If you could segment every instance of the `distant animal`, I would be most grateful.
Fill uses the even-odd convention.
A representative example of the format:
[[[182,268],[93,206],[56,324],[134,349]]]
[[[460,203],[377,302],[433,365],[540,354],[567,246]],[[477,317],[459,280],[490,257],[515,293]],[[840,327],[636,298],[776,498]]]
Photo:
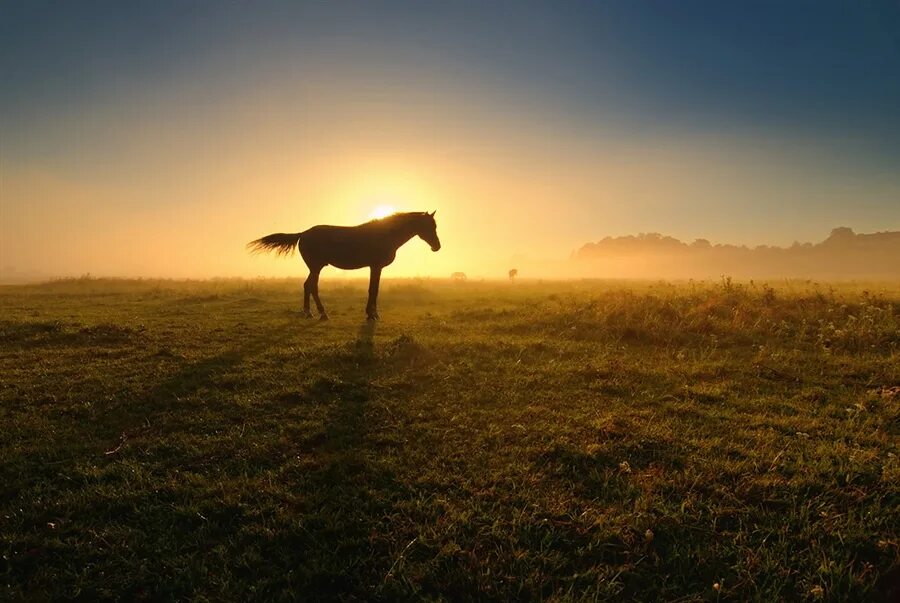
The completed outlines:
[[[250,242],[246,246],[253,252],[275,251],[277,255],[291,255],[296,247],[309,269],[309,275],[304,284],[304,299],[303,312],[305,317],[311,318],[310,297],[314,300],[321,320],[327,320],[328,316],[319,296],[318,283],[321,270],[328,265],[347,270],[370,267],[370,276],[366,313],[369,320],[378,320],[377,299],[382,269],[394,261],[397,249],[416,235],[430,245],[432,251],[436,252],[442,247],[436,231],[435,212],[407,212],[399,213],[352,227],[325,225],[318,225],[302,232],[289,234],[275,233]]]
[[[508,274],[509,278],[510,281],[514,281],[514,280],[518,275],[518,270],[515,268],[509,270]]]
[[[455,272],[451,274],[451,279],[458,282],[463,282],[467,280],[467,275],[463,272]]]

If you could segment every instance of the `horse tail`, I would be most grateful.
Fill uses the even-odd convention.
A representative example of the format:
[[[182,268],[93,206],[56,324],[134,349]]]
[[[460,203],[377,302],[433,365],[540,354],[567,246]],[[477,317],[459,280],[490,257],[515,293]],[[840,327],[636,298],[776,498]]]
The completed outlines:
[[[247,249],[254,253],[259,253],[269,251],[274,251],[279,256],[285,256],[292,255],[297,246],[302,233],[274,233],[256,240],[252,241],[247,244]]]

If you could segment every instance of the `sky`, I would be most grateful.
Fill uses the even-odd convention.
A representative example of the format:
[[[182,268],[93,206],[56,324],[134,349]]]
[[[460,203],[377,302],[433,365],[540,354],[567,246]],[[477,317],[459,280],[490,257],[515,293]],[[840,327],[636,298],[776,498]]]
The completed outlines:
[[[0,277],[93,275],[165,277],[304,276],[301,260],[248,255],[243,244],[270,232],[298,232],[318,223],[354,225],[368,220],[377,206],[436,212],[442,251],[433,254],[421,240],[407,244],[386,274],[394,276],[504,275],[511,262],[526,258],[563,260],[588,240],[647,232],[747,245],[821,241],[837,225],[861,231],[900,230],[900,3],[887,1],[827,2],[340,2],[0,2]]]

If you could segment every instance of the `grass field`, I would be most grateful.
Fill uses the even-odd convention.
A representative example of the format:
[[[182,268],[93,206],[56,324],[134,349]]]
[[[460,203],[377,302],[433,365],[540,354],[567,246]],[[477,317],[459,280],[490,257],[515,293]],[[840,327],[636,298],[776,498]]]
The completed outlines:
[[[456,284],[440,281],[387,281],[382,288],[379,324],[364,324],[365,282],[323,280],[322,295],[332,320],[323,323],[298,316],[300,281],[185,282],[77,280],[0,290],[0,599],[247,600],[338,599],[655,600],[888,600],[900,569],[900,288],[878,285],[687,283],[537,282]]]

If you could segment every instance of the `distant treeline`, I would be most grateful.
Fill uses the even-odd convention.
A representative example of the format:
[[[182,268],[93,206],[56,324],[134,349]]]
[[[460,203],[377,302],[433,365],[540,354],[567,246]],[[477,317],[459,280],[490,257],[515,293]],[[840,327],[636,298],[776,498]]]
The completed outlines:
[[[791,247],[758,246],[754,248],[724,244],[714,244],[703,238],[688,244],[674,238],[656,233],[619,237],[607,237],[597,242],[585,244],[572,255],[577,262],[599,276],[620,276],[627,275],[677,278],[706,277],[725,274],[740,277],[847,278],[900,278],[900,232],[881,232],[870,234],[855,234],[851,228],[841,227],[832,230],[829,237],[820,243],[794,243]]]

